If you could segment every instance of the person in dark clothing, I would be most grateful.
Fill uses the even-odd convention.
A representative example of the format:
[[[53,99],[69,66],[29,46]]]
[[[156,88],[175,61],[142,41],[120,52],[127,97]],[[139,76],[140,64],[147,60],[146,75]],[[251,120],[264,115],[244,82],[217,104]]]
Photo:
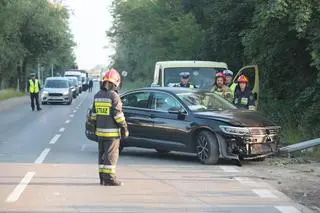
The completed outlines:
[[[90,78],[89,85],[89,92],[92,92],[93,84],[92,78],[91,80]]]
[[[119,156],[120,138],[127,138],[129,134],[126,121],[122,109],[122,103],[119,95],[116,90],[120,83],[120,75],[115,69],[111,69],[104,77],[101,90],[95,95],[92,108],[92,116],[95,121],[95,125],[96,129],[95,133],[98,138],[98,142],[99,156],[98,155],[100,185],[111,186],[120,186],[123,184],[116,178],[115,173],[116,166]]]
[[[41,110],[39,102],[39,93],[41,89],[41,87],[38,79],[37,79],[35,74],[31,74],[31,78],[28,82],[28,84],[27,89],[30,95],[31,103],[31,107],[33,112],[35,110],[35,106],[34,102],[36,102],[36,106],[38,111],[40,111]]]
[[[174,87],[178,87],[191,88],[196,88],[192,83],[191,85],[190,78],[190,73],[188,72],[184,72],[180,73],[181,80],[180,83],[175,85]]]
[[[239,108],[244,109],[255,110],[255,101],[254,96],[248,87],[248,84],[249,82],[246,76],[245,75],[241,75],[238,79],[238,84],[235,90],[235,94],[233,103]]]

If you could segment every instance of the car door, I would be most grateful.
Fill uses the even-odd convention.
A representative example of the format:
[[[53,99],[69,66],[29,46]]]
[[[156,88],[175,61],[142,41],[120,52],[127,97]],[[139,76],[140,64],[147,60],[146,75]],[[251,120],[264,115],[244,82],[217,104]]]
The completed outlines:
[[[147,91],[140,91],[138,92],[134,92],[122,95],[121,99],[123,104],[123,109],[124,113],[128,126],[130,135],[128,140],[139,141],[146,140],[151,137],[148,133],[153,127],[153,123],[152,119],[150,115],[150,103],[151,93]]]
[[[152,112],[151,115],[153,122],[154,127],[150,132],[153,137],[152,142],[154,146],[160,149],[182,151],[187,150],[188,144],[188,135],[190,128],[190,123],[191,123],[188,119],[188,113],[180,102],[172,95],[168,93],[159,91],[159,92],[152,92],[151,108]]]
[[[241,68],[235,76],[233,80],[233,83],[231,87],[235,88],[236,84],[237,86],[237,81],[240,75],[245,75],[249,80],[249,87],[252,92],[254,95],[256,103],[256,109],[258,108],[259,98],[260,87],[259,76],[259,70],[257,65],[251,65]]]

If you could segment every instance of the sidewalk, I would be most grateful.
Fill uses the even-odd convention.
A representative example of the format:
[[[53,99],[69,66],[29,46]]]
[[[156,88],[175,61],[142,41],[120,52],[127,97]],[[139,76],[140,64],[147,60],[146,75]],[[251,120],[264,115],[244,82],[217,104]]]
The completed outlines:
[[[12,108],[26,104],[30,101],[30,100],[29,96],[25,96],[21,97],[16,97],[8,99],[9,100],[0,101],[0,112],[6,111]]]

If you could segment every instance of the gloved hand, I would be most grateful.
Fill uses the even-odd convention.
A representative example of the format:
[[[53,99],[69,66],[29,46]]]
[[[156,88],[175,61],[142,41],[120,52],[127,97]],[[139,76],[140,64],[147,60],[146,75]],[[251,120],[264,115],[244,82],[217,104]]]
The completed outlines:
[[[121,128],[121,136],[125,139],[129,137],[129,132],[127,128]]]

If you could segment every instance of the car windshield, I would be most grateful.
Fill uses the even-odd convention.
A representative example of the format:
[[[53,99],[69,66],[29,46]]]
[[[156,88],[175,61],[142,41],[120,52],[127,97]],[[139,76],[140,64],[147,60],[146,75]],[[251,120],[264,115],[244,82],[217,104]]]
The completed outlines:
[[[75,86],[74,81],[73,80],[69,80],[70,87],[71,86]]]
[[[224,110],[237,109],[237,107],[218,95],[210,92],[195,92],[191,93],[180,93],[176,95],[188,106],[191,111],[220,111]]]
[[[45,86],[45,88],[68,88],[69,84],[68,86],[68,81],[64,80],[47,80]]]
[[[77,75],[65,75],[65,77],[76,77],[79,82],[81,80],[81,76]]]
[[[177,83],[180,83],[180,73],[183,72],[189,72],[190,74],[190,80],[192,84],[201,89],[207,89],[212,88],[212,80],[216,73],[217,72],[218,72],[225,69],[221,68],[215,68],[195,67],[182,67],[178,68],[165,68],[164,71],[164,80],[165,86],[169,86],[169,87]]]

